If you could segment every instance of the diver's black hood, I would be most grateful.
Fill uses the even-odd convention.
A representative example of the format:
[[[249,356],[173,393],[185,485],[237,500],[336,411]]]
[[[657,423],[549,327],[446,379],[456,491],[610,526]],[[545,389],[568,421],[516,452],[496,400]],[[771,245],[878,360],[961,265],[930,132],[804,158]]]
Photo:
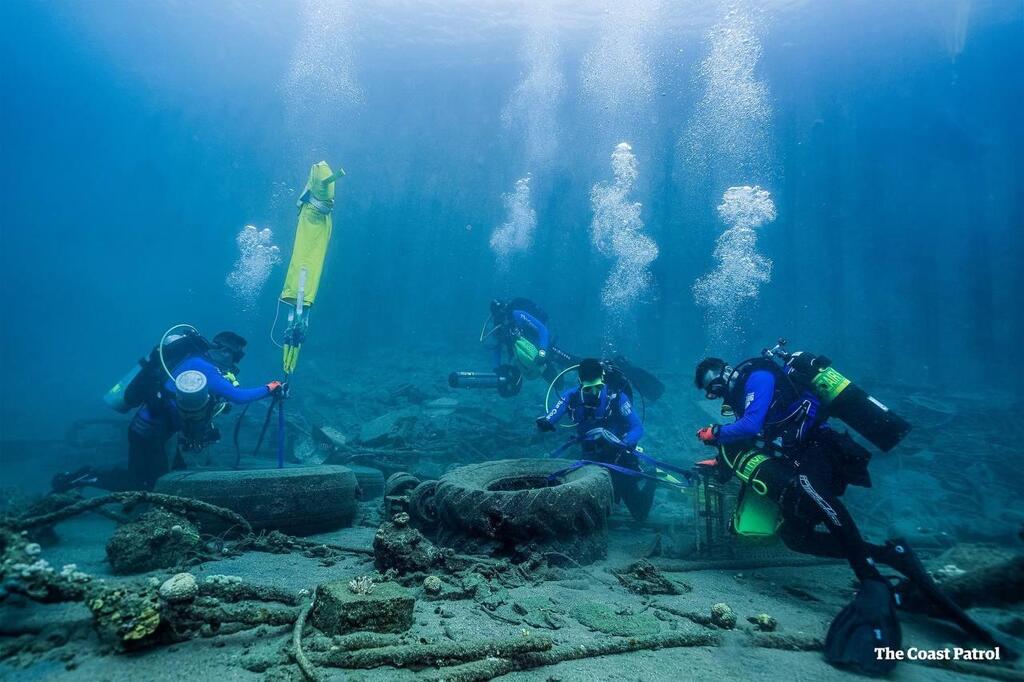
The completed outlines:
[[[213,338],[210,349],[206,353],[207,358],[221,370],[235,374],[239,372],[238,364],[244,356],[247,343],[245,338],[231,331],[224,331],[219,333]]]

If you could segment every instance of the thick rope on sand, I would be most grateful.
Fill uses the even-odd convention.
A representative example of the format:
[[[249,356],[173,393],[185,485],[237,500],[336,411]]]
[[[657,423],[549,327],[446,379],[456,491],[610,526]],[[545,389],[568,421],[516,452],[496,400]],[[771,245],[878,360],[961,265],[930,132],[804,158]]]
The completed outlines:
[[[247,535],[253,532],[249,522],[236,512],[194,499],[144,491],[127,491],[112,493],[94,498],[86,499],[50,513],[33,517],[10,520],[7,525],[16,530],[24,530],[40,526],[51,525],[108,504],[119,503],[125,504],[148,503],[177,511],[187,511],[207,514],[221,518],[240,529],[243,534]]]
[[[295,623],[292,636],[293,654],[297,663],[305,678],[311,682],[320,682],[320,678],[308,658],[303,651],[301,641],[307,618],[311,611],[316,598],[301,610]]]

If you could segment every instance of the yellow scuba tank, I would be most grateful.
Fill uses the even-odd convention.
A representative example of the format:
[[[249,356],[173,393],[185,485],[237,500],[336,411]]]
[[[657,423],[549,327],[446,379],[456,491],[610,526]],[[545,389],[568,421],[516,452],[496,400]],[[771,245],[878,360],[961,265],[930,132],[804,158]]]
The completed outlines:
[[[783,349],[786,343],[785,339],[781,339],[773,349],[765,349],[762,353],[766,358],[782,360],[784,372],[795,381],[810,388],[820,400],[828,415],[836,417],[881,450],[887,452],[897,445],[911,429],[911,425],[881,402],[866,392],[831,366],[831,361],[827,357],[803,352],[786,353]]]

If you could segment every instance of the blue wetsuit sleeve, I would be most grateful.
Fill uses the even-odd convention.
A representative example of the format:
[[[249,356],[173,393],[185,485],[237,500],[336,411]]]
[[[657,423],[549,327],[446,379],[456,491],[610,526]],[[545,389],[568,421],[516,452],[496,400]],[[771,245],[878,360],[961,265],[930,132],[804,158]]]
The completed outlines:
[[[722,426],[718,433],[718,443],[727,444],[755,437],[762,432],[765,420],[773,399],[775,387],[775,380],[772,374],[767,371],[759,370],[752,373],[744,386],[744,400],[745,406],[742,417],[731,424]]]
[[[568,409],[570,399],[573,394],[578,391],[577,387],[563,392],[555,406],[545,415],[545,418],[553,424],[556,424],[566,413]]]
[[[639,417],[634,409],[628,397],[624,394],[620,394],[618,402],[618,410],[620,414],[626,421],[628,429],[624,435],[620,438],[625,445],[632,447],[636,445],[643,436],[645,432],[644,427]]]
[[[185,370],[196,370],[201,372],[206,376],[208,389],[211,394],[215,396],[236,404],[242,404],[252,402],[269,396],[271,391],[265,386],[246,388],[236,387],[222,375],[214,365],[201,358],[190,358],[176,368],[174,372],[176,376]],[[168,381],[168,389],[173,391],[173,383]]]
[[[517,310],[512,313],[513,320],[521,327],[526,327],[531,329],[535,332],[538,348],[548,351],[550,342],[550,335],[547,326],[535,317],[524,311]]]

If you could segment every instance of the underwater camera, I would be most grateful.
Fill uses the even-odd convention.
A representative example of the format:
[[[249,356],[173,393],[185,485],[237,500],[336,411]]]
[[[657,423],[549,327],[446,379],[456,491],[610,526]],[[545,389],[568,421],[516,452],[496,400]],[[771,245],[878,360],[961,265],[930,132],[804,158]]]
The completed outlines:
[[[448,378],[448,385],[453,388],[480,389],[495,389],[503,397],[511,397],[516,395],[520,392],[523,381],[522,372],[517,368],[508,364],[500,366],[490,373],[480,372],[460,371],[452,372]]]
[[[800,386],[811,390],[820,400],[829,415],[839,419],[882,451],[887,452],[896,446],[910,431],[911,425],[905,420],[832,367],[830,358],[801,351],[790,353],[784,350],[787,341],[780,338],[776,346],[762,351],[762,355],[767,359],[780,361],[784,372]]]

